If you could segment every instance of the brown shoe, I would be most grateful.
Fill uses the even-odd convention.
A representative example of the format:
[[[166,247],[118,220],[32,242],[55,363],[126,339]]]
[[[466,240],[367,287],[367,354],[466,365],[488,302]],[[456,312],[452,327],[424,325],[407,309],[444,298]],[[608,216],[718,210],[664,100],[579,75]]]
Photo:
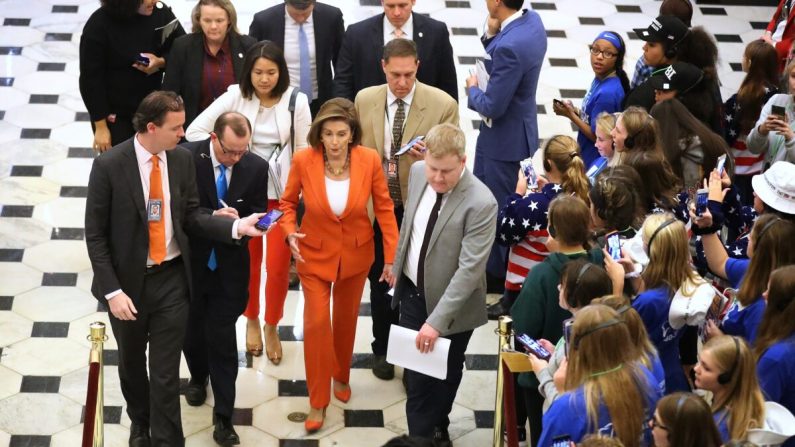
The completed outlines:
[[[254,357],[258,357],[262,355],[263,349],[263,345],[259,327],[259,320],[247,318],[246,345],[246,351]]]
[[[278,332],[278,327],[274,325],[269,325],[267,324],[263,326],[263,330],[265,341],[266,354],[270,362],[275,365],[279,365],[281,361],[283,352]]]

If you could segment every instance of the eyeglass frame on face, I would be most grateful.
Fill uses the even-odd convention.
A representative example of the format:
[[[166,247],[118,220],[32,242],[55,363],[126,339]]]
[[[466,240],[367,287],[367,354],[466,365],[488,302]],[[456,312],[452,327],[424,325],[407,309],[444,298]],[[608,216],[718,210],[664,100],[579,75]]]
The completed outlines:
[[[603,58],[608,59],[612,59],[617,57],[618,53],[610,52],[612,51],[602,50],[597,49],[592,45],[588,45],[591,56],[597,56],[601,54]]]
[[[250,152],[251,148],[251,142],[248,143],[245,150],[241,151],[234,151],[227,148],[219,137],[215,134],[214,134],[222,150],[223,154],[233,157],[242,158],[246,153]]]
[[[663,429],[661,430],[669,431],[669,428],[661,424],[657,419],[656,415],[654,415],[649,419],[648,423],[651,429],[658,428]]]

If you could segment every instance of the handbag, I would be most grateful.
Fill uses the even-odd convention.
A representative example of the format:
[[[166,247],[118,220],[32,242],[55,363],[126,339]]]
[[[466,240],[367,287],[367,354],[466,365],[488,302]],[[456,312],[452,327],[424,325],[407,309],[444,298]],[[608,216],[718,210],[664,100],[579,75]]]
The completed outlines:
[[[268,164],[269,174],[275,189],[276,197],[280,199],[286,186],[295,145],[295,131],[294,126],[295,106],[299,90],[294,88],[291,94],[288,109],[291,117],[290,128],[290,139],[288,143],[277,146],[268,159]]]

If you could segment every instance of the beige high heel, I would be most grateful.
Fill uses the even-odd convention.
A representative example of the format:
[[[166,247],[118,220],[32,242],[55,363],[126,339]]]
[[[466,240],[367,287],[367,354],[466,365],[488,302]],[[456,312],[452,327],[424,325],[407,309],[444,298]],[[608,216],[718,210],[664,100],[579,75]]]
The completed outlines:
[[[263,327],[266,354],[269,361],[275,365],[279,365],[281,361],[283,353],[277,326],[265,324]]]
[[[263,346],[259,328],[259,320],[247,318],[246,345],[246,351],[255,357],[261,356],[263,351]]]

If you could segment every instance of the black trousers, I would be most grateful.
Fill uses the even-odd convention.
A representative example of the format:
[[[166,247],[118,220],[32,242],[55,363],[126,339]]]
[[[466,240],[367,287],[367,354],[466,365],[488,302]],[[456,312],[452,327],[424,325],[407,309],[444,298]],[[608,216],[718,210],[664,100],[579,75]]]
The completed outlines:
[[[110,323],[118,345],[119,364],[118,369],[122,392],[127,404],[127,412],[132,422],[151,429],[151,445],[167,447],[184,446],[184,438],[181,422],[179,388],[179,369],[181,353],[187,323],[189,304],[189,293],[186,274],[182,260],[178,259],[145,275],[143,289],[139,300],[135,303],[138,313],[135,321],[120,321],[109,312]],[[147,344],[149,351],[147,372]]]
[[[374,225],[374,232],[375,258],[368,275],[370,290],[373,341],[371,347],[375,355],[386,355],[390,328],[392,324],[399,324],[399,306],[393,310],[391,306],[392,297],[388,295],[389,285],[385,282],[378,282],[384,267],[383,236],[379,224],[375,220]],[[395,206],[395,215],[399,229],[402,223],[404,210],[402,206]]]
[[[450,412],[463,375],[464,355],[473,331],[470,330],[446,336],[451,342],[447,365],[447,378],[442,380],[409,370],[403,371],[407,381],[407,398],[406,409],[409,435],[430,438],[434,435],[434,428],[438,427],[446,430],[450,423],[448,416]],[[404,277],[402,280],[411,285],[403,290],[404,295],[400,297],[401,306],[400,325],[418,331],[427,319],[426,303],[423,295],[412,285],[410,280]]]
[[[218,273],[205,268],[205,290],[195,290],[195,297],[191,304],[184,350],[192,381],[203,383],[209,376],[215,401],[214,413],[231,419],[235,400],[235,384],[238,373],[238,361],[235,325],[238,318],[244,311],[249,297],[246,292],[235,296],[227,291]]]

